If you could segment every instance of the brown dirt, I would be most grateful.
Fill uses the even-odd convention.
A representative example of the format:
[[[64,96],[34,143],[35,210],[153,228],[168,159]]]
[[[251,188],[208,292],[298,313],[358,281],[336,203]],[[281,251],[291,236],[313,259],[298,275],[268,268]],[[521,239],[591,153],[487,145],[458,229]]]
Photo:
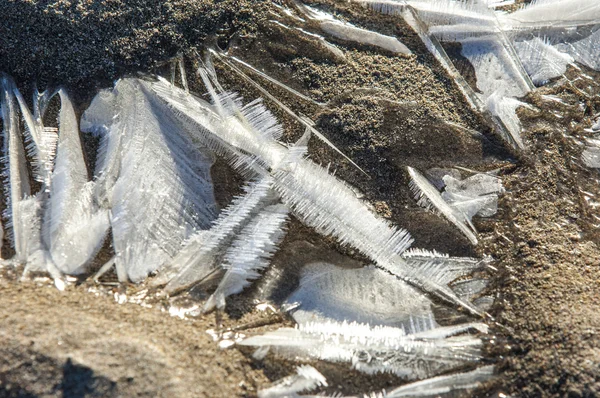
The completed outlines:
[[[239,57],[323,104],[304,101],[261,79],[256,79],[293,110],[313,118],[322,132],[370,174],[366,177],[325,145],[312,138],[310,157],[323,165],[331,162],[338,175],[358,187],[377,212],[410,231],[416,240],[415,246],[440,250],[455,255],[493,255],[499,270],[490,293],[498,298],[492,312],[498,322],[487,348],[489,360],[498,363],[503,375],[480,396],[509,392],[515,396],[597,396],[600,390],[599,306],[598,235],[592,210],[583,198],[582,190],[599,195],[596,172],[582,168],[579,158],[582,148],[572,137],[581,142],[593,114],[600,110],[597,82],[577,80],[575,90],[562,80],[526,97],[539,111],[521,109],[530,150],[520,160],[498,140],[483,120],[466,105],[451,81],[411,30],[397,18],[382,16],[355,4],[328,0],[317,4],[358,25],[396,36],[415,52],[412,56],[394,56],[369,47],[331,40],[344,54],[332,53],[319,41],[273,24],[271,18],[293,27],[294,20],[265,11],[279,12],[265,2],[233,1],[102,2],[90,3],[10,1],[0,8],[4,23],[0,28],[0,49],[10,57],[0,57],[0,68],[23,82],[40,81],[66,84],[77,91],[81,109],[95,92],[90,87],[105,86],[121,74],[147,71],[181,51],[189,55],[206,38]],[[220,350],[205,331],[220,324],[249,333],[288,323],[287,319],[254,310],[254,300],[282,300],[296,285],[302,264],[317,259],[365,264],[362,257],[292,220],[288,234],[263,281],[228,301],[228,311],[218,323],[213,316],[182,321],[167,314],[170,305],[190,305],[199,292],[173,300],[151,294],[140,303],[116,304],[112,287],[81,284],[61,293],[43,283],[18,283],[10,275],[0,279],[0,396],[123,396],[146,395],[185,396],[255,396],[256,389],[291,372],[294,364],[269,358],[264,362],[253,361],[248,351]],[[463,166],[479,170],[500,169],[507,192],[495,218],[476,220],[482,243],[474,249],[449,223],[417,206],[407,188],[406,165],[420,168]],[[370,377],[331,365],[317,364],[335,391],[353,394],[397,386],[403,381],[391,376]],[[220,206],[226,205],[242,181],[220,163],[213,171]],[[221,63],[215,63],[224,84],[251,100],[261,95]],[[268,100],[264,101],[286,127],[285,140],[293,142],[304,130]],[[186,58],[192,90],[203,92],[192,68],[195,60]],[[568,107],[541,99],[540,93],[557,94],[569,103]],[[127,292],[130,299],[146,287],[129,287]],[[578,72],[571,69],[569,78],[574,81]]]
[[[586,195],[595,201],[599,193],[597,171],[585,168],[580,159],[583,138],[589,134],[582,130],[592,125],[591,116],[600,111],[600,74],[585,70],[592,78],[581,78],[579,71],[571,70],[566,76],[573,84],[564,79],[540,89],[528,96],[527,101],[536,106],[537,110],[521,109],[520,115],[525,127],[524,135],[531,145],[527,157],[527,163],[503,179],[507,192],[502,202],[502,218],[494,226],[495,237],[487,241],[483,250],[492,253],[506,273],[499,281],[498,289],[501,295],[496,307],[497,321],[503,327],[496,330],[499,343],[491,354],[505,359],[500,368],[504,372],[502,385],[505,390],[520,396],[545,396],[594,397],[600,394],[600,342],[598,335],[600,324],[600,256],[596,210],[585,200]],[[543,94],[557,95],[565,104],[542,99]]]
[[[0,282],[0,294],[2,298],[0,313],[0,395],[6,397],[95,396],[202,397],[255,395],[256,387],[266,384],[267,380],[262,372],[246,357],[236,350],[221,351],[205,331],[215,327],[214,316],[193,320],[181,320],[168,315],[159,304],[149,308],[130,303],[119,305],[111,295],[90,293],[87,286],[73,287],[62,293],[47,283],[19,283],[2,278]]]

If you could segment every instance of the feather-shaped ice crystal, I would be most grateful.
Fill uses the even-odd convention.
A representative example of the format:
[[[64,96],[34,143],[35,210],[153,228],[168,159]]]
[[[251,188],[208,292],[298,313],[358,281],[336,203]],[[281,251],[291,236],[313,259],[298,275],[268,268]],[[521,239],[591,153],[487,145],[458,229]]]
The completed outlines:
[[[250,223],[244,227],[225,255],[223,267],[226,272],[224,276],[216,290],[206,303],[204,310],[208,311],[216,307],[220,309],[225,308],[225,298],[233,294],[241,292],[243,288],[250,284],[250,280],[256,279],[260,276],[259,272],[267,266],[279,243],[284,234],[284,224],[287,220],[288,212],[287,208],[281,204],[277,204],[266,207],[252,219]]]
[[[300,307],[293,313],[294,319],[299,323],[330,320],[341,321],[345,320],[380,325],[400,327],[413,332],[414,325],[419,323],[421,329],[434,328],[436,324],[433,317],[430,299],[418,290],[393,276],[375,267],[370,266],[358,269],[346,269],[329,263],[311,263],[303,268],[299,287],[288,299],[288,303],[299,303]]]
[[[483,366],[469,372],[464,372],[435,377],[424,380],[411,383],[381,394],[372,394],[364,398],[413,398],[420,397],[425,398],[429,397],[452,396],[461,390],[465,391],[477,388],[494,377],[494,367],[490,365]]]
[[[39,197],[31,195],[31,191],[22,134],[19,123],[14,92],[17,90],[11,78],[5,75],[1,75],[2,84],[1,97],[4,144],[2,160],[3,170],[3,185],[6,204],[6,208],[3,215],[5,221],[4,225],[10,243],[16,252],[14,260],[21,264],[26,264],[29,256],[40,248],[41,244],[40,233],[40,207]]]
[[[478,362],[481,358],[481,339],[471,335],[454,335],[466,330],[472,326],[465,327],[457,326],[441,329],[438,334],[437,329],[431,330],[422,335],[418,334],[407,335],[402,329],[389,327],[372,327],[367,324],[341,322],[304,323],[294,328],[283,328],[260,335],[247,338],[238,344],[264,348],[268,347],[278,355],[301,360],[319,359],[332,362],[349,362],[355,369],[369,374],[388,372],[410,379],[426,378],[471,362]]]
[[[159,105],[155,94],[137,79],[120,79],[114,89],[100,92],[82,117],[82,130],[101,134],[100,160],[97,169],[98,180],[96,194],[97,200],[111,210],[111,221],[117,269],[125,270],[128,278],[134,281],[140,281],[174,257],[181,248],[182,242],[198,230],[208,228],[215,217],[216,208],[209,169],[213,162],[212,153],[198,148],[179,132],[181,127],[172,113],[165,113]]]
[[[270,398],[293,397],[297,396],[297,393],[328,385],[324,376],[313,367],[309,365],[304,365],[296,367],[296,374],[290,375],[278,380],[270,387],[259,391],[257,396],[260,398]]]
[[[239,235],[266,206],[273,204],[274,200],[271,190],[272,180],[266,177],[261,179],[251,181],[244,186],[245,194],[235,198],[230,205],[221,212],[211,228],[206,231],[200,231],[190,237],[181,250],[159,277],[159,282],[168,283],[164,289],[171,294],[192,286],[209,276],[219,269],[227,252],[227,248],[235,242],[238,237],[245,239],[246,235]]]

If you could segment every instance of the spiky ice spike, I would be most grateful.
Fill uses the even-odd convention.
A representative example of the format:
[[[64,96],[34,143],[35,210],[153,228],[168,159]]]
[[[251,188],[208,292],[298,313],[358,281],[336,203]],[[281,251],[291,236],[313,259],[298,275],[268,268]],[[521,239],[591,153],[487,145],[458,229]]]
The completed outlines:
[[[42,240],[52,262],[63,273],[72,275],[84,272],[88,263],[93,259],[102,245],[109,226],[108,212],[104,209],[98,209],[93,196],[94,183],[89,181],[75,110],[66,90],[60,89],[61,108],[59,115],[59,137],[54,169],[51,175],[48,197],[45,202],[42,229]]]
[[[414,194],[419,206],[429,209],[445,217],[461,231],[473,244],[477,244],[476,231],[470,227],[470,223],[463,214],[458,211],[445,202],[440,193],[422,174],[412,167],[406,167],[411,178],[410,187]]]
[[[57,133],[55,128],[45,127],[42,120],[43,114],[39,101],[34,103],[34,114],[32,114],[19,90],[15,87],[13,91],[18,103],[25,122],[25,141],[27,144],[26,149],[28,154],[32,159],[33,177],[38,181],[44,184],[43,189],[47,191],[50,185],[50,176],[52,172],[57,143]],[[49,93],[43,105],[45,109],[47,103],[51,98]]]
[[[441,284],[426,273],[408,266],[399,255],[412,244],[412,239],[406,230],[396,228],[370,211],[365,205],[346,184],[332,176],[324,169],[307,160],[300,160],[293,168],[276,170],[273,174],[274,180],[274,188],[280,195],[284,204],[287,204],[299,220],[315,229],[321,234],[335,237],[342,243],[354,247],[373,260],[375,265],[416,287],[447,302],[464,308],[475,315],[483,315],[477,308],[456,296],[448,286]]]
[[[450,270],[458,273],[457,278],[468,274],[476,270],[487,268],[494,268],[489,266],[492,261],[491,257],[485,257],[480,259],[469,257],[453,257],[445,253],[441,253],[435,250],[429,250],[418,248],[411,248],[403,252],[402,256],[406,261],[415,265],[433,261],[444,262]]]
[[[274,96],[268,91],[236,66],[230,60],[242,65],[257,75],[286,90],[304,100],[315,104],[319,106],[323,105],[302,94],[273,78],[259,71],[254,67],[239,59],[228,55],[211,50],[211,53],[220,59],[244,80],[256,88],[267,98],[278,106],[282,110],[303,125],[313,134],[324,143],[343,157],[362,173],[368,176],[368,174],[351,159],[346,155],[319,131],[315,127],[314,122],[305,116],[298,115]]]
[[[16,253],[15,260],[21,264],[25,264],[33,246],[37,246],[36,241],[39,236],[39,229],[37,236],[33,236],[35,230],[39,228],[38,212],[40,207],[35,198],[30,198],[31,192],[25,154],[16,106],[14,92],[16,88],[13,79],[3,73],[0,77],[2,84],[2,97],[1,102],[3,125],[4,144],[2,161],[3,165],[3,177],[6,208],[3,215],[5,222],[5,226],[9,241]]]
[[[296,368],[296,374],[291,375],[278,380],[269,388],[258,391],[258,398],[269,398],[292,397],[297,396],[296,394],[300,392],[313,390],[320,387],[327,387],[328,385],[324,376],[313,367],[309,365],[301,365]]]
[[[204,307],[205,312],[210,311],[215,308],[221,309],[225,308],[225,298],[233,294],[239,293],[255,279],[261,276],[259,272],[268,266],[270,259],[276,251],[277,247],[284,235],[284,225],[288,217],[288,209],[284,206],[279,204],[265,207],[243,228],[225,255],[222,267],[225,271],[225,275],[216,290],[208,300]]]
[[[290,304],[297,303],[301,306],[291,314],[299,324],[317,321],[351,321],[368,324],[398,327],[413,333],[420,330],[437,327],[432,311],[430,298],[415,288],[374,266],[350,269],[340,267],[329,263],[318,262],[303,266],[299,286],[286,301]]]
[[[377,47],[396,54],[413,54],[408,48],[395,37],[383,35],[377,32],[357,27],[349,23],[342,22],[329,13],[301,4],[300,9],[304,12],[306,16],[314,20],[319,21],[320,28],[329,35],[341,40]]]
[[[127,277],[132,281],[138,282],[173,258],[180,249],[183,242],[198,230],[208,228],[215,217],[216,205],[214,198],[210,173],[213,157],[209,150],[197,148],[188,138],[180,134],[181,127],[172,112],[165,112],[160,106],[160,101],[144,82],[136,79],[122,79],[116,82],[114,89],[101,92],[83,116],[82,126],[83,130],[100,132],[107,137],[101,141],[97,200],[111,209],[111,221],[117,268],[126,270]]]
[[[163,275],[159,277],[157,283],[167,283],[165,289],[170,295],[192,286],[218,270],[223,258],[224,248],[233,243],[238,235],[264,207],[272,203],[274,199],[270,191],[272,184],[272,179],[267,177],[258,180],[252,181],[244,187],[245,194],[235,198],[230,205],[221,212],[208,231],[200,231],[190,238],[179,253],[163,271]]]
[[[441,273],[438,277],[442,283],[450,283],[460,278],[464,278],[476,271],[491,270],[496,270],[489,265],[492,261],[491,257],[486,257],[479,259],[468,257],[452,257],[447,254],[443,254],[436,251],[430,251],[422,249],[414,249],[412,248],[404,252],[402,256],[409,265],[414,268],[419,269],[429,266],[440,267]]]
[[[546,28],[561,29],[570,28],[574,28],[587,25],[597,25],[600,20],[600,4],[595,0],[535,0],[515,12],[502,14],[499,17],[504,29],[525,30],[529,31]]]
[[[216,154],[223,157],[233,168],[248,178],[252,178],[259,174],[267,173],[265,168],[274,167],[285,159],[287,150],[284,146],[265,134],[255,131],[253,126],[239,119],[242,110],[238,110],[232,115],[230,111],[235,98],[229,94],[217,94],[212,84],[207,71],[200,73],[211,89],[214,105],[208,103],[169,84],[163,78],[151,85],[152,89],[162,101],[162,109],[170,112],[178,119],[184,132],[196,142],[208,148]],[[224,101],[228,107],[223,106]]]
[[[432,333],[422,338],[415,335],[406,335],[402,329],[389,327],[373,327],[367,324],[340,322],[326,322],[299,325],[295,328],[283,328],[248,338],[237,344],[271,349],[278,355],[290,358],[305,360],[319,359],[331,362],[340,362],[351,363],[354,368],[367,374],[390,373],[409,379],[417,379],[429,377],[482,359],[480,350],[482,343],[480,339],[471,335],[465,335],[446,337],[447,333],[436,335]]]
[[[371,212],[348,185],[330,174],[326,169],[320,167],[308,160],[303,159],[288,169],[280,169],[273,172],[274,182],[274,189],[281,195],[282,199],[304,223],[311,226],[324,235],[336,237],[341,243],[350,245],[358,249],[378,263],[387,263],[399,255],[411,245],[412,239],[409,233],[405,230],[396,228],[382,218]]]

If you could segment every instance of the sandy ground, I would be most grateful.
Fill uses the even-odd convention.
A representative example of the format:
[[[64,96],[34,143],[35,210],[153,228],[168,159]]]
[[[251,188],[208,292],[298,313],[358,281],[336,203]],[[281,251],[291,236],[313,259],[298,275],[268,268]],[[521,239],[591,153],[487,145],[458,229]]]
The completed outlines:
[[[28,88],[33,81],[62,83],[76,93],[81,111],[98,88],[125,73],[169,70],[161,66],[180,51],[185,54],[192,90],[204,91],[193,73],[194,51],[206,39],[282,81],[318,102],[302,101],[267,81],[258,81],[293,110],[312,117],[321,131],[370,174],[368,178],[316,139],[311,140],[310,157],[323,165],[331,162],[338,175],[357,186],[377,212],[412,232],[416,245],[457,255],[491,255],[497,260],[489,295],[498,298],[491,312],[497,323],[487,344],[488,362],[498,364],[499,380],[474,395],[485,396],[506,392],[516,396],[597,396],[600,376],[598,234],[593,209],[582,192],[598,194],[597,173],[583,168],[579,159],[584,129],[592,124],[590,116],[600,111],[598,75],[576,80],[583,72],[571,70],[568,77],[538,91],[525,99],[534,109],[521,109],[529,151],[518,156],[505,146],[461,98],[454,85],[412,31],[397,18],[380,16],[359,6],[333,1],[319,2],[321,6],[361,26],[396,36],[415,53],[410,56],[393,55],[373,48],[330,39],[343,52],[334,54],[318,41],[272,23],[271,18],[292,26],[295,22],[264,2],[222,1],[108,2],[91,3],[7,1],[1,8],[0,49],[11,56],[0,56],[0,67]],[[268,357],[264,363],[253,360],[249,352],[218,349],[206,329],[234,327],[247,334],[289,323],[277,315],[255,310],[255,301],[280,302],[295,288],[302,265],[313,260],[328,260],[353,266],[365,265],[365,259],[294,221],[266,276],[245,292],[228,300],[228,312],[217,322],[213,315],[185,320],[168,315],[169,305],[189,305],[189,296],[174,300],[143,294],[145,286],[131,286],[126,289],[130,303],[117,304],[118,288],[83,283],[60,293],[46,283],[20,283],[11,271],[0,279],[0,396],[254,396],[258,388],[293,371],[293,364]],[[417,206],[408,190],[407,165],[423,169],[459,166],[480,170],[500,169],[507,190],[496,218],[476,220],[482,243],[474,248],[449,223]],[[360,393],[400,385],[403,381],[391,376],[369,377],[336,366],[317,364],[330,382],[329,392]],[[220,163],[212,169],[218,201],[224,207],[238,190],[241,180]],[[220,62],[215,63],[224,84],[251,100],[261,94]],[[285,140],[294,142],[304,130],[267,100],[266,102],[286,127]],[[540,94],[555,94],[567,104],[546,100]],[[460,50],[448,47],[449,52],[459,58]]]
[[[159,306],[148,308],[135,304],[117,304],[112,296],[90,293],[83,287],[60,292],[47,284],[19,284],[2,280],[0,287],[3,305],[0,314],[0,396],[14,397],[89,396],[233,397],[256,393],[256,385],[263,385],[267,381],[265,375],[237,350],[221,351],[205,331],[215,327],[214,317],[186,321],[164,314]]]
[[[494,226],[496,237],[485,244],[503,267],[505,275],[497,282],[501,296],[495,312],[502,327],[497,330],[499,342],[493,355],[506,358],[499,368],[505,370],[504,385],[513,392],[525,396],[550,396],[591,397],[600,394],[600,341],[598,334],[600,323],[600,260],[597,211],[594,202],[598,195],[598,176],[596,171],[583,168],[580,158],[582,137],[588,135],[583,130],[591,125],[589,116],[600,110],[600,81],[598,73],[571,71],[566,76],[573,84],[564,79],[532,93],[527,99],[535,109],[522,108],[520,114],[525,126],[525,137],[530,141],[530,149],[523,165],[503,179],[508,193],[503,200],[503,214]],[[565,102],[559,103],[542,96],[555,95]]]

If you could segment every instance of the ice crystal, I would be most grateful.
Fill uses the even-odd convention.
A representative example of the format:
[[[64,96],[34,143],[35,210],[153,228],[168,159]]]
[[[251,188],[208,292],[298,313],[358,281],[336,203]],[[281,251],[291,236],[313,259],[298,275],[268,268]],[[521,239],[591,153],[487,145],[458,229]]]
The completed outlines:
[[[587,144],[585,149],[582,154],[582,159],[584,163],[587,167],[594,168],[600,168],[600,140],[596,139],[587,139]]]
[[[241,230],[239,235],[225,255],[222,267],[226,271],[224,276],[216,290],[205,305],[205,312],[215,307],[221,309],[225,307],[225,298],[230,295],[241,292],[243,288],[250,284],[250,280],[260,277],[259,271],[265,268],[283,236],[283,225],[287,219],[288,211],[285,206],[278,204],[265,207],[252,221]]]
[[[307,6],[301,6],[307,16],[312,19],[319,21],[320,28],[329,35],[341,40],[354,42],[367,45],[378,47],[393,53],[413,54],[408,48],[395,37],[388,36],[369,30],[357,27],[349,23],[345,23],[337,19],[332,15],[323,11]]]
[[[478,174],[462,181],[450,176],[445,176],[446,190],[441,194],[420,172],[408,166],[408,171],[411,178],[410,186],[419,205],[435,212],[445,217],[459,229],[473,244],[477,244],[476,230],[471,221],[473,215],[490,216],[496,213],[498,194],[503,191],[500,181],[497,177],[484,174]]]
[[[74,108],[65,90],[61,89],[59,93],[61,101],[61,108],[59,116],[59,136],[55,164],[50,179],[49,196],[45,201],[42,230],[42,239],[50,259],[61,272],[71,275],[86,272],[86,266],[94,257],[102,245],[109,226],[107,210],[99,209],[93,197],[94,183],[89,181]]]
[[[507,28],[523,30],[533,30],[551,26],[553,29],[578,27],[588,25],[597,25],[600,20],[600,4],[595,0],[535,0],[515,12],[500,15],[502,22]]]
[[[1,102],[3,125],[4,144],[2,162],[3,167],[4,191],[6,206],[3,216],[9,242],[16,252],[14,260],[22,265],[26,264],[29,256],[40,248],[40,221],[39,217],[40,207],[39,197],[32,195],[21,129],[18,116],[15,96],[16,86],[10,77],[2,74],[2,97]]]
[[[374,393],[364,397],[366,398],[384,398],[427,397],[452,396],[461,390],[465,391],[479,388],[484,383],[490,380],[494,375],[494,366],[483,366],[469,372],[465,372],[435,377],[424,380],[411,383],[392,390],[388,392],[378,393]]]
[[[177,254],[183,242],[198,230],[208,228],[215,217],[216,207],[212,190],[212,183],[209,170],[213,162],[213,155],[204,148],[199,148],[178,132],[181,128],[173,115],[165,112],[158,106],[155,94],[141,81],[134,79],[122,79],[117,82],[114,89],[100,92],[82,117],[82,130],[100,133],[101,143],[99,159],[96,171],[98,178],[96,193],[97,201],[110,211],[116,267],[120,270],[120,279],[126,277],[133,281],[141,281],[151,272],[157,270]]]
[[[247,338],[238,344],[270,349],[278,355],[301,360],[320,359],[325,361],[350,363],[357,370],[370,374],[388,372],[410,379],[425,378],[456,368],[466,363],[481,361],[481,339],[471,335],[457,335],[472,328],[471,324],[429,330],[422,333],[406,334],[403,329],[365,324],[329,321],[321,323],[308,323],[299,325],[295,328],[283,328],[260,335]],[[265,351],[259,350],[259,355],[264,355]]]
[[[297,397],[297,393],[328,385],[324,376],[313,367],[308,365],[304,365],[296,367],[296,374],[285,377],[277,381],[270,387],[259,391],[257,396],[261,398]]]
[[[297,303],[301,306],[293,312],[294,319],[299,323],[330,320],[341,321],[348,320],[376,325],[394,326],[411,330],[415,323],[432,328],[436,326],[433,316],[430,299],[413,287],[385,272],[373,266],[356,269],[345,269],[335,265],[326,263],[307,264],[303,269],[299,287],[288,299],[288,303]]]
[[[267,266],[285,232],[288,213],[317,232],[362,252],[373,264],[360,269],[344,269],[320,262],[306,267],[298,289],[288,300],[301,305],[293,315],[299,324],[296,328],[284,328],[242,340],[239,344],[260,347],[259,356],[269,349],[286,357],[348,363],[365,373],[388,372],[411,379],[428,377],[481,360],[481,340],[467,331],[487,332],[487,326],[476,322],[440,327],[432,311],[434,297],[476,315],[484,314],[475,302],[488,281],[468,275],[483,268],[487,261],[456,257],[410,248],[411,235],[373,212],[352,187],[307,158],[307,144],[311,131],[332,146],[314,127],[314,123],[287,108],[233,65],[232,69],[306,127],[306,134],[294,145],[280,142],[284,128],[259,99],[246,104],[238,94],[222,90],[210,61],[198,69],[211,99],[210,103],[190,93],[180,59],[183,90],[164,80],[119,79],[112,89],[100,91],[81,119],[82,129],[99,139],[98,159],[93,180],[88,176],[75,108],[65,89],[34,94],[32,113],[10,77],[2,75],[1,100],[4,141],[3,171],[7,207],[0,227],[0,239],[6,231],[16,254],[13,263],[26,265],[26,271],[48,271],[59,284],[64,274],[86,273],[110,229],[115,256],[103,267],[102,272],[114,265],[120,281],[142,282],[152,272],[160,273],[154,282],[171,295],[210,280],[219,284],[204,306],[204,311],[224,308],[226,298],[246,288]],[[447,176],[442,194],[415,170],[409,168],[420,202],[429,202],[476,242],[471,216],[493,214],[501,187],[498,178],[481,174],[462,181]],[[481,8],[457,5],[455,16],[448,21],[439,3],[405,9],[430,49],[443,51],[438,39],[443,37],[461,41],[467,49],[477,36],[490,36],[498,24],[496,16]],[[382,48],[395,53],[411,53],[398,39],[359,28],[316,9],[300,6],[327,36]],[[247,180],[243,193],[217,215],[210,171],[216,155],[221,156]],[[326,384],[324,377],[312,367],[302,366],[298,372],[259,394],[266,397],[297,393]],[[477,70],[512,67],[519,91],[527,85],[502,35],[481,59],[470,57]],[[453,382],[459,389],[476,386],[484,372],[446,376],[394,390],[391,397],[426,391],[447,392]],[[510,121],[503,109],[514,111],[513,92],[487,77],[497,72],[486,72],[477,76],[486,89],[483,98],[471,93],[474,103],[485,98],[493,114]],[[60,97],[59,132],[42,124],[48,103],[56,93]],[[26,157],[33,159],[31,177],[40,182],[42,190],[32,193]],[[480,26],[475,34],[463,25],[470,20]],[[24,119],[25,130],[21,132],[17,104]],[[488,56],[502,52],[499,62]],[[423,20],[431,24],[425,33]]]
[[[165,288],[167,292],[173,293],[192,286],[217,271],[228,246],[237,239],[242,230],[249,225],[258,213],[266,206],[273,203],[274,199],[270,190],[273,181],[267,177],[249,183],[244,188],[245,194],[235,198],[229,206],[222,211],[210,229],[206,231],[200,231],[190,237],[181,250],[167,268],[163,270],[163,276],[159,279],[168,283]],[[248,238],[244,234],[241,239]]]

